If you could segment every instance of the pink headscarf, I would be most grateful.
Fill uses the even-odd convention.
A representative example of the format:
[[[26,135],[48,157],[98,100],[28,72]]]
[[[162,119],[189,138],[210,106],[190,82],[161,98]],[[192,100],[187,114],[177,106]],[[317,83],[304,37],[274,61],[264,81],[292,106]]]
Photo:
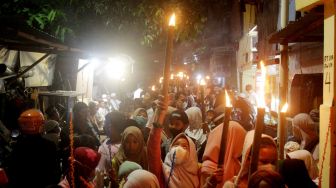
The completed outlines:
[[[177,135],[172,142],[170,149],[171,150],[173,144],[181,137],[186,138],[189,144],[189,155],[185,161],[181,164],[172,168],[172,161],[173,157],[170,155],[174,154],[170,152],[167,155],[163,164],[163,172],[166,183],[168,181],[168,177],[171,175],[169,183],[168,187],[173,188],[181,187],[186,188],[198,188],[199,186],[198,168],[198,164],[195,144],[193,142],[190,138],[183,133],[180,133],[182,134]],[[171,174],[171,170],[173,170],[172,174]]]
[[[229,124],[226,147],[226,152],[224,157],[223,178],[222,183],[217,185],[217,187],[222,187],[225,181],[230,179],[236,175],[237,175],[240,169],[240,164],[239,157],[241,156],[244,142],[243,141],[245,137],[246,133],[245,129],[238,123],[234,121],[230,121]],[[220,152],[220,148],[223,125],[222,123],[209,133],[207,144],[204,153],[203,158],[203,162],[201,172],[209,174],[213,172],[217,169],[219,152]]]

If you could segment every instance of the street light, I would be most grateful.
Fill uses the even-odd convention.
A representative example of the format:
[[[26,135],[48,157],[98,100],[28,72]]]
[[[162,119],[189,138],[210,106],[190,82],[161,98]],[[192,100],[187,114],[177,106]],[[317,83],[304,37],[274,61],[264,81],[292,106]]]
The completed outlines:
[[[107,76],[111,79],[117,80],[124,81],[126,76],[125,74],[129,71],[126,70],[130,69],[130,66],[132,66],[133,62],[132,58],[126,55],[116,55],[118,56],[111,57],[106,60],[108,60],[105,68],[105,72]]]

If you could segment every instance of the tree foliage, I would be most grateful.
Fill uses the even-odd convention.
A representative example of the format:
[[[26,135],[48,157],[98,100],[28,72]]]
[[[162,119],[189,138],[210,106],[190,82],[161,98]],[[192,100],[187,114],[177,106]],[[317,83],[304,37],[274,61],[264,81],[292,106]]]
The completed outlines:
[[[90,33],[89,28],[99,28],[116,36],[121,36],[125,33],[132,32],[139,37],[139,42],[145,45],[151,45],[156,42],[160,42],[160,36],[165,34],[168,18],[171,13],[175,12],[177,16],[177,34],[176,40],[180,41],[191,40],[201,33],[208,19],[209,12],[215,13],[217,18],[220,19],[225,15],[222,15],[222,11],[229,0],[9,0],[1,5],[0,12],[1,15],[18,15],[23,17],[29,25],[33,26],[54,35],[63,40],[68,40],[71,38],[81,38],[81,34],[83,30]]]

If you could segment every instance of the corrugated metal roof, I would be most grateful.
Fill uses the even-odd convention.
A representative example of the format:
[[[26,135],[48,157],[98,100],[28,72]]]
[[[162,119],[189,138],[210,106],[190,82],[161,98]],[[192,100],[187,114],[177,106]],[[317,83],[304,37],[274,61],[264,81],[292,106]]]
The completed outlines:
[[[312,12],[307,14],[303,17],[295,21],[291,22],[283,29],[271,35],[269,41],[271,43],[277,43],[284,44],[300,42],[323,42],[323,22],[324,18],[323,13],[320,13]]]

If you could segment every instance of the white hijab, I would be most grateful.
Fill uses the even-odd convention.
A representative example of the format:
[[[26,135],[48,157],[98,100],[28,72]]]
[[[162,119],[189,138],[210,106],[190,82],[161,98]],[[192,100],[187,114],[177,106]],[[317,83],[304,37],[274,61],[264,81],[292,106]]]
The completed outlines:
[[[202,123],[202,113],[199,107],[191,107],[185,111],[188,117],[189,122],[189,126],[185,131],[185,133],[190,137],[197,141],[196,142],[197,148],[199,148],[202,143],[206,141],[206,136],[207,135],[203,134]]]
[[[195,144],[193,142],[190,138],[183,133],[182,133],[178,135],[177,135],[172,142],[172,146],[171,144],[170,149],[171,150],[173,143],[178,139],[182,137],[187,139],[189,144],[189,155],[186,160],[182,164],[175,166],[172,169],[172,162],[173,156],[172,158],[173,153],[169,152],[166,156],[165,160],[163,164],[163,170],[164,174],[165,182],[167,182],[170,175],[169,185],[167,186],[170,188],[184,187],[182,188],[198,188],[199,186],[198,167],[198,163]]]
[[[201,129],[202,127],[202,113],[200,109],[201,108],[195,107],[191,107],[189,108],[184,112],[187,114],[189,122],[189,127],[191,131],[194,129]]]

